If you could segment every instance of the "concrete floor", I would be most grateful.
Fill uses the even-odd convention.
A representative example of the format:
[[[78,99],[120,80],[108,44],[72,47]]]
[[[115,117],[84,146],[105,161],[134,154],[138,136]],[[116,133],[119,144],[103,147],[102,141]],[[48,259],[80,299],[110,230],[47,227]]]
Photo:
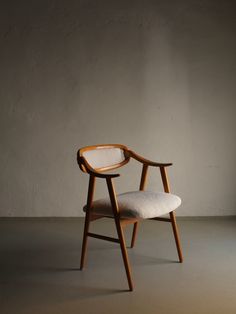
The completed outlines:
[[[119,248],[117,244],[94,239],[89,239],[89,249],[86,269],[82,272],[78,270],[80,256],[83,219],[29,219],[25,220],[7,219],[0,220],[0,313],[34,314],[41,313],[47,314],[62,313],[111,313],[157,313],[164,314],[171,313],[192,314],[196,313],[231,314],[236,313],[236,218],[181,219],[178,220],[181,236],[185,260],[183,264],[177,263],[177,255],[170,225],[164,222],[146,221],[141,224],[135,249],[129,249],[130,260],[132,267],[135,292],[127,292],[127,283]],[[112,221],[103,220],[94,223],[93,230],[98,231],[105,230],[106,234],[111,235],[114,231]],[[127,227],[127,243],[130,238],[131,228]]]

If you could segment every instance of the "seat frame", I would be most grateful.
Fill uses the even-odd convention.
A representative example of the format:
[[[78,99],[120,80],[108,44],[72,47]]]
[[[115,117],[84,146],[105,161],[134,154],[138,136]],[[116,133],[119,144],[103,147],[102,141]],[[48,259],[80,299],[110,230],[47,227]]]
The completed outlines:
[[[134,247],[137,234],[138,226],[140,219],[136,218],[121,218],[113,179],[120,176],[119,174],[111,174],[104,173],[104,171],[111,170],[121,167],[130,161],[130,157],[143,164],[139,188],[140,191],[144,191],[147,183],[148,166],[159,168],[161,176],[164,192],[170,193],[170,188],[166,170],[166,167],[172,166],[172,163],[159,163],[146,159],[132,151],[125,146],[120,144],[104,144],[102,145],[87,146],[78,150],[77,157],[77,161],[81,170],[90,175],[88,188],[86,212],[83,237],[80,267],[81,271],[84,268],[88,237],[95,238],[112,242],[119,243],[120,245],[128,282],[129,290],[132,291],[134,287],[131,275],[131,269],[128,257],[124,235],[123,228],[129,224],[133,224],[133,229],[131,241],[131,248]],[[118,238],[109,237],[99,234],[89,232],[90,222],[107,216],[103,215],[93,214],[91,210],[93,202],[95,187],[95,183],[97,178],[105,179],[107,186],[113,212],[116,227]],[[106,167],[96,169],[91,166],[84,157],[83,153],[89,150],[104,149],[106,148],[120,148],[124,153],[124,159],[122,162]],[[176,221],[175,212],[172,210],[169,214],[169,218],[157,217],[149,219],[153,220],[162,221],[171,223],[173,232],[178,255],[180,264],[183,262],[183,256],[180,241],[178,229]]]

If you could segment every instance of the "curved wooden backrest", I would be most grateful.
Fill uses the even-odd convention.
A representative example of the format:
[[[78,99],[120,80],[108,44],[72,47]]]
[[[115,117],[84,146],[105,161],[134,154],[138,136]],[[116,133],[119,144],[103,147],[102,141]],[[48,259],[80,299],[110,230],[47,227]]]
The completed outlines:
[[[84,172],[88,172],[86,168],[86,163],[93,169],[101,172],[110,170],[121,167],[129,162],[130,157],[125,153],[128,149],[127,147],[121,144],[100,144],[102,145],[87,146],[80,149],[77,154],[77,158],[80,169]]]

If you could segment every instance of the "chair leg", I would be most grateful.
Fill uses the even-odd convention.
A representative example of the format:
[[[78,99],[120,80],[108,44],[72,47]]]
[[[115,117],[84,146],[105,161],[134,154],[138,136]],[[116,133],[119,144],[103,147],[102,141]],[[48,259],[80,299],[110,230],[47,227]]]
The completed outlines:
[[[138,226],[138,222],[135,222],[133,228],[133,230],[131,242],[131,248],[133,248],[135,243],[137,231]]]
[[[131,292],[133,289],[133,285],[131,277],[131,272],[128,258],[126,246],[124,238],[123,231],[121,224],[119,210],[115,192],[112,180],[111,178],[106,178],[109,193],[112,207],[114,215],[115,222],[118,236],[122,254],[124,264],[126,272],[129,288]]]
[[[181,247],[179,236],[176,220],[174,212],[170,212],[170,217],[173,231],[175,239],[175,241],[177,249],[179,260],[180,263],[184,262],[183,261],[183,257]]]
[[[84,228],[83,240],[82,245],[81,259],[80,264],[80,270],[82,270],[84,266],[86,252],[87,250],[87,240],[88,236],[87,235],[89,230],[90,220],[90,215],[88,210],[86,213]]]
[[[130,291],[133,291],[133,285],[131,276],[131,272],[129,263],[127,251],[124,236],[123,231],[118,217],[115,217],[116,226],[118,237],[119,237],[121,250],[124,264],[126,272],[128,283]]]

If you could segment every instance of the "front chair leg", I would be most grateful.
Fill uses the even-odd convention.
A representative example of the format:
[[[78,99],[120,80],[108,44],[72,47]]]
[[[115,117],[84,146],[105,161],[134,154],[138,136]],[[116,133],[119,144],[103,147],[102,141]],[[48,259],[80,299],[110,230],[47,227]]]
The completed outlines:
[[[119,237],[121,250],[124,264],[126,272],[128,283],[130,291],[133,291],[133,285],[131,275],[131,271],[130,267],[129,262],[127,251],[124,237],[122,228],[118,217],[115,217],[116,229],[117,229],[118,237]]]
[[[183,257],[181,247],[179,236],[176,220],[174,211],[170,212],[170,217],[173,231],[175,239],[176,246],[178,254],[180,264],[181,263],[183,262]]]
[[[107,184],[111,202],[112,207],[114,216],[115,223],[119,240],[120,245],[124,264],[126,272],[129,288],[131,292],[133,289],[133,285],[131,276],[131,272],[126,246],[123,231],[121,224],[119,211],[115,191],[112,180],[109,177],[107,180]]]
[[[133,228],[132,236],[131,243],[131,248],[133,248],[135,243],[137,231],[138,226],[138,222],[135,222]]]

